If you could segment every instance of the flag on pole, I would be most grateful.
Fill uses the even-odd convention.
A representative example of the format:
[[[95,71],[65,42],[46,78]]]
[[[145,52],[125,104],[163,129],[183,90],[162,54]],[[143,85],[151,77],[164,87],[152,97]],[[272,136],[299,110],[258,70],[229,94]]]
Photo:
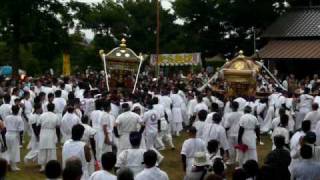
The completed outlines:
[[[64,53],[63,56],[63,75],[68,76],[71,74],[71,70],[70,59],[70,55],[66,53]]]

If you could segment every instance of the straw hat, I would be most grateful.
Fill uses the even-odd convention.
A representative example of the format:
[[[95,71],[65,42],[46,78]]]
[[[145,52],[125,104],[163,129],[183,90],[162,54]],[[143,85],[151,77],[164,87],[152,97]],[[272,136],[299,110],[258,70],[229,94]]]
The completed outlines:
[[[196,152],[193,160],[193,165],[196,166],[206,166],[210,164],[208,160],[207,156],[205,152]]]

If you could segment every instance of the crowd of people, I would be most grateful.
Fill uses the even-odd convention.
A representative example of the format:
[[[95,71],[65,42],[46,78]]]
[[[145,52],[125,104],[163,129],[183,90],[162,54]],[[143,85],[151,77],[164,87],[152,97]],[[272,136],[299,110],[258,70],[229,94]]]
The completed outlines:
[[[315,180],[320,178],[320,125],[319,96],[312,94],[316,89],[318,81],[316,76],[311,80],[305,81],[292,91],[293,77],[288,77],[283,83],[284,89],[271,82],[258,84],[257,90],[265,87],[270,95],[263,97],[226,97],[207,88],[202,91],[197,90],[209,76],[202,72],[197,75],[186,77],[178,75],[171,78],[162,77],[155,79],[143,73],[136,90],[132,94],[122,88],[106,91],[104,80],[97,73],[81,74],[70,77],[56,77],[48,75],[35,79],[26,77],[22,80],[1,78],[0,91],[1,100],[0,113],[1,148],[0,155],[0,180],[5,177],[7,166],[13,173],[21,170],[18,165],[21,155],[20,149],[25,145],[29,151],[23,158],[23,163],[36,163],[40,165],[39,171],[44,173],[48,179],[85,180],[115,179],[124,180],[169,180],[168,174],[159,168],[166,157],[162,153],[165,148],[179,153],[175,154],[180,157],[184,176],[179,178],[186,180],[202,180],[227,179],[227,169],[232,168],[233,180],[258,179],[284,179]],[[259,168],[257,146],[261,146],[270,151]],[[175,148],[174,140],[181,137],[181,132],[188,133],[180,150]],[[271,137],[272,147],[264,145],[263,139]],[[56,156],[61,150],[62,160]],[[221,88],[225,85],[221,82]]]

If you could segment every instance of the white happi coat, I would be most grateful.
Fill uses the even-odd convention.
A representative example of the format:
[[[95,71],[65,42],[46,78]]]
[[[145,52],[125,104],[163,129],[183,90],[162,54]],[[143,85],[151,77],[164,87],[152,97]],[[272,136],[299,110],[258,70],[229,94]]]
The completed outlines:
[[[95,172],[90,176],[89,180],[117,180],[117,177],[109,172],[104,170],[100,170]]]
[[[203,121],[197,120],[199,121],[195,121],[192,126],[194,126],[197,130],[196,138],[197,137],[198,138],[202,138],[203,136],[204,125],[205,127],[206,123]]]
[[[105,141],[105,134],[103,128],[103,126],[107,126],[108,137],[111,143],[113,143],[113,131],[115,120],[114,116],[110,113],[106,112],[103,112],[102,115],[100,124],[101,128],[101,130],[97,132],[97,136],[99,136],[99,141],[98,148],[100,148],[102,152],[102,154],[106,152],[111,152],[112,150],[112,146],[110,145],[105,144],[104,139]]]
[[[182,146],[180,155],[185,155],[186,157],[186,172],[191,172],[192,167],[192,163],[194,156],[196,152],[205,152],[206,150],[206,144],[202,139],[198,138],[192,138],[185,140]]]
[[[141,172],[135,176],[135,180],[169,180],[168,176],[165,172],[161,170],[157,167],[154,167],[150,168],[146,168]]]
[[[95,140],[97,157],[100,157],[102,155],[101,148],[99,148],[99,143],[103,142],[103,138],[101,141],[101,134],[103,134],[103,130],[101,125],[101,121],[103,113],[103,111],[99,110],[95,110],[90,114],[90,118],[92,125],[92,127],[97,133],[95,137]]]
[[[256,149],[256,138],[255,128],[259,125],[258,121],[256,117],[250,114],[244,114],[240,119],[239,123],[240,127],[242,127],[244,128],[244,132],[242,138],[242,143],[248,145],[249,149]]]
[[[215,123],[211,123],[209,124],[205,124],[203,132],[203,139],[207,144],[210,140],[214,140],[212,139],[219,141],[221,146],[224,150],[228,150],[229,148],[229,144],[226,136],[226,132],[223,126],[220,125]]]
[[[141,148],[137,149],[128,149],[123,151],[119,154],[117,158],[117,162],[115,166],[119,168],[123,168],[126,167],[133,171],[134,175],[136,175],[141,172],[144,168],[143,161],[143,155],[146,151],[146,149],[142,149]]]
[[[63,135],[63,142],[67,141],[67,140],[71,139],[71,131],[73,126],[77,124],[80,124],[81,122],[80,118],[74,113],[71,113],[67,112],[63,117],[60,125],[61,131]]]
[[[300,97],[299,110],[296,114],[296,121],[295,126],[296,124],[296,129],[300,129],[301,128],[301,124],[305,117],[307,113],[311,111],[312,110],[313,96],[312,96],[308,94],[302,94]]]
[[[13,163],[20,162],[20,156],[19,139],[19,135],[20,131],[23,131],[24,125],[21,116],[17,115],[10,115],[5,118],[4,119],[4,126],[6,127],[6,131],[7,131],[5,136],[7,145],[7,149],[9,157],[9,163]]]
[[[65,108],[66,104],[66,100],[64,98],[60,97],[58,98],[54,98],[53,103],[55,106],[55,114],[56,112],[59,117],[61,121],[62,118],[62,114]]]
[[[177,94],[172,94],[171,97],[173,105],[172,111],[173,123],[181,123],[183,122],[182,109],[181,109],[184,103],[184,102],[181,96]],[[182,128],[182,126],[180,130],[180,128],[175,131],[180,131]]]
[[[57,136],[56,135],[56,128],[59,124],[59,120],[58,116],[54,113],[50,112],[44,112],[40,117],[39,122],[41,126],[40,136],[39,147],[40,151],[42,149],[56,149]]]
[[[90,144],[90,138],[94,138],[96,136],[97,132],[97,131],[87,124],[82,124],[85,129],[84,132],[83,136],[81,140],[86,143],[89,147],[91,147]],[[91,160],[88,164],[89,175],[91,175],[95,170],[94,161],[96,160],[93,158],[91,158]],[[93,155],[93,151],[89,151],[91,152],[91,157],[95,157]]]
[[[275,128],[272,133],[271,138],[273,142],[272,150],[274,150],[276,148],[274,144],[274,137],[280,135],[284,137],[285,139],[285,144],[289,144],[289,133],[288,129],[287,129],[283,127],[279,127],[279,126]]]
[[[146,148],[149,149],[154,148],[154,147],[156,140],[158,132],[158,122],[160,119],[160,112],[154,109],[151,109],[145,113],[143,117],[143,121],[145,124],[145,129],[144,133],[146,141]]]
[[[193,116],[195,111],[195,106],[197,105],[197,101],[194,97],[194,99],[189,100],[187,104],[187,109],[188,119]]]
[[[31,129],[31,134],[30,145],[31,149],[27,154],[25,157],[26,160],[31,160],[35,161],[36,157],[38,156],[39,150],[39,143],[36,136],[34,131],[32,127],[33,124],[39,125],[40,123],[40,118],[41,114],[32,113],[30,117],[28,122]]]
[[[123,150],[131,148],[131,145],[129,140],[129,136],[130,132],[137,131],[138,131],[138,125],[142,123],[142,118],[141,120],[140,116],[135,113],[128,111],[123,113],[118,116],[115,122],[116,127],[117,126],[118,131],[120,138],[119,136],[118,154],[122,152]]]
[[[165,112],[167,115],[169,123],[171,123],[173,119],[172,118],[172,113],[171,109],[172,103],[172,99],[168,96],[164,95],[166,96],[162,96],[160,99],[159,103],[163,105],[165,109]]]
[[[306,114],[305,118],[303,119],[306,120],[310,120],[311,122],[311,130],[314,131],[315,131],[317,123],[320,121],[320,113],[317,109],[317,111],[312,111]]]
[[[3,121],[5,118],[6,117],[11,114],[12,110],[11,112],[12,105],[8,104],[2,104],[0,107],[0,115]]]
[[[239,97],[233,100],[236,102],[238,102],[239,106],[239,111],[243,111],[246,105],[247,105],[247,101],[243,98],[241,97]]]
[[[89,179],[88,163],[86,160],[85,156],[85,152],[84,147],[85,147],[85,143],[81,141],[75,141],[71,139],[70,139],[66,141],[63,146],[62,153],[63,168],[65,167],[66,163],[66,161],[70,158],[75,157],[79,159],[81,161],[83,174],[81,178],[82,180],[86,180]]]
[[[224,104],[221,100],[214,96],[211,96],[209,100],[209,97],[207,96],[203,98],[204,101],[208,107],[211,107],[212,103],[214,103],[218,104],[219,108],[223,108],[224,106]],[[211,102],[210,100],[211,98]]]
[[[256,141],[257,135],[256,137],[255,128],[260,125],[259,124],[257,118],[251,114],[244,114],[240,119],[239,123],[240,127],[244,128],[244,132],[242,136],[242,143],[248,146],[248,150],[245,152],[237,151],[239,152],[238,159],[239,157],[239,162],[241,166],[248,160],[252,159],[257,161]]]
[[[196,104],[194,108],[193,114],[197,115],[201,110],[204,110],[208,112],[208,107],[203,101],[201,102]]]
[[[159,113],[160,117],[161,118],[165,116],[165,109],[163,105],[161,104],[155,104],[154,106],[153,104],[153,109],[157,111]]]
[[[275,107],[274,105],[270,105],[268,108],[266,115],[264,119],[263,126],[260,127],[261,131],[264,132],[269,132],[272,126],[272,121],[275,117]]]

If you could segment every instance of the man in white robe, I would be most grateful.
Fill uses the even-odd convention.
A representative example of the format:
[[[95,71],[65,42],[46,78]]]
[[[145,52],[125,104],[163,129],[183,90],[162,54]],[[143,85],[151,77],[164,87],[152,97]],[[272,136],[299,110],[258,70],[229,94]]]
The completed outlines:
[[[63,135],[62,142],[66,142],[67,140],[71,139],[71,130],[74,125],[82,123],[79,117],[74,113],[74,107],[70,105],[67,107],[67,111],[64,115],[62,119],[60,127],[62,135]]]
[[[130,111],[130,109],[129,104],[125,103],[122,105],[123,113],[118,116],[115,122],[115,133],[119,138],[118,150],[118,154],[119,154],[124,150],[131,148],[131,145],[129,141],[129,136],[130,132],[137,131],[139,131],[138,126],[139,125],[141,125],[143,129],[144,125],[143,122],[139,115],[135,113]]]
[[[93,173],[90,177],[89,180],[116,180],[117,178],[117,176],[113,175],[112,172],[114,167],[116,163],[117,158],[115,154],[111,152],[108,152],[103,154],[101,159],[102,169]]]
[[[103,113],[102,108],[103,110],[103,105],[101,99],[100,101],[99,99],[95,101],[95,110],[91,112],[89,119],[89,125],[91,121],[92,127],[97,133],[95,137],[95,140],[96,152],[97,150],[96,155],[98,161],[102,154],[101,149],[99,147],[104,140],[105,139],[101,139],[101,134],[103,134],[102,126],[101,125],[101,121]]]
[[[181,109],[184,103],[184,102],[181,96],[177,94],[178,90],[176,87],[174,90],[174,95],[173,93],[170,97],[172,101],[173,105],[172,110],[172,115],[173,121],[171,125],[172,125],[172,130],[174,135],[178,136],[180,135],[180,131],[183,129],[182,124],[183,120],[182,109]]]
[[[225,158],[228,159],[229,157],[229,150],[230,148],[229,143],[227,138],[225,129],[221,124],[222,118],[220,114],[217,113],[213,115],[212,119],[212,123],[206,123],[203,130],[203,140],[207,143],[211,140],[215,140],[219,141],[220,145],[220,146],[224,151]]]
[[[169,180],[167,173],[161,170],[156,166],[157,162],[157,156],[156,152],[152,150],[148,150],[148,151],[144,153],[144,161],[145,169],[139,173],[135,176],[135,180]]]
[[[308,112],[305,117],[304,120],[310,120],[311,122],[311,130],[314,131],[315,131],[317,124],[320,120],[320,112],[318,111],[319,105],[317,103],[313,103],[312,106],[312,111]]]
[[[240,119],[243,114],[242,112],[238,111],[239,105],[237,102],[232,102],[231,106],[233,111],[233,112],[230,113],[225,120],[224,125],[225,128],[227,132],[227,136],[230,147],[229,151],[230,153],[230,163],[234,163],[236,160],[236,152],[235,148],[234,148],[238,141],[239,123]]]
[[[4,125],[6,128],[6,133],[5,137],[7,146],[8,156],[9,154],[9,159],[8,163],[10,164],[12,171],[17,171],[21,170],[17,167],[16,163],[20,162],[20,158],[19,137],[20,131],[23,131],[24,126],[22,118],[19,115],[19,110],[20,110],[19,106],[15,105],[13,106],[12,107],[12,115],[7,116],[4,120]]]
[[[157,138],[158,133],[160,129],[159,125],[160,125],[161,112],[157,111],[153,106],[154,105],[157,103],[158,100],[155,96],[152,101],[151,109],[144,113],[143,117],[143,121],[145,125],[145,129],[144,133],[146,142],[146,149],[156,148],[155,147],[155,145]]]
[[[247,106],[246,106],[244,110],[244,114],[240,119],[239,123],[240,127],[238,137],[238,144],[242,144],[247,146],[247,150],[243,151],[238,150],[238,157],[239,165],[241,166],[248,160],[253,160],[258,161],[256,146],[257,138],[260,143],[260,132],[259,123],[256,117],[251,114],[251,107]]]
[[[101,142],[99,142],[98,147],[101,154],[103,154],[107,152],[112,152],[112,145],[116,144],[115,143],[113,137],[113,130],[115,122],[115,118],[114,117],[111,113],[111,106],[110,102],[103,102],[103,107],[104,111],[103,111],[100,124],[101,128],[102,131],[99,131],[97,132],[97,136],[101,136],[99,138]],[[99,157],[98,157],[99,159],[101,158]]]
[[[296,129],[300,129],[301,127],[301,123],[304,119],[307,113],[311,111],[312,109],[312,105],[314,97],[310,95],[309,94],[310,90],[309,88],[305,88],[304,93],[299,98],[299,112],[296,113]]]
[[[121,169],[122,168],[128,168],[133,171],[134,175],[136,175],[141,172],[144,168],[143,161],[143,154],[147,151],[145,148],[141,148],[140,146],[141,142],[141,133],[137,132],[131,132],[129,137],[132,147],[129,149],[122,151],[118,156],[117,160],[116,167]],[[155,151],[157,153],[158,159],[158,164],[162,161],[163,157],[159,152]]]
[[[91,160],[91,155],[89,146],[84,142],[81,141],[85,128],[80,124],[78,124],[72,127],[72,137],[64,143],[62,151],[62,166],[65,167],[66,165],[66,161],[70,158],[78,158],[81,162],[82,166],[82,170],[83,176],[82,174],[81,180],[88,180],[89,178],[89,173],[88,164]]]
[[[3,103],[0,107],[0,117],[3,121],[5,118],[5,117],[11,114],[11,109],[12,105],[10,104],[11,98],[9,94],[6,94],[3,99],[4,99],[4,105]]]
[[[54,104],[51,103],[47,105],[47,108],[48,112],[43,113],[40,117],[39,122],[41,129],[39,137],[40,137],[39,144],[39,155],[38,160],[41,165],[41,167],[40,171],[44,171],[45,165],[46,165],[48,161],[57,159],[56,148],[57,138],[56,134],[56,130],[59,126],[59,117],[54,113],[53,113],[55,108]]]
[[[28,122],[31,129],[32,134],[31,132],[30,147],[31,149],[27,154],[24,159],[25,162],[30,161],[34,161],[34,162],[38,159],[39,147],[39,138],[40,128],[39,124],[40,120],[40,117],[42,113],[42,109],[41,104],[35,104],[34,109],[34,113],[32,113],[29,119],[29,122]]]
[[[196,137],[197,131],[197,129],[196,128],[192,126],[189,130],[189,138],[186,140],[184,142],[181,149],[181,153],[180,153],[182,158],[183,170],[186,173],[191,172],[192,166],[192,161],[196,152],[205,152],[206,150],[206,143],[201,139]]]

